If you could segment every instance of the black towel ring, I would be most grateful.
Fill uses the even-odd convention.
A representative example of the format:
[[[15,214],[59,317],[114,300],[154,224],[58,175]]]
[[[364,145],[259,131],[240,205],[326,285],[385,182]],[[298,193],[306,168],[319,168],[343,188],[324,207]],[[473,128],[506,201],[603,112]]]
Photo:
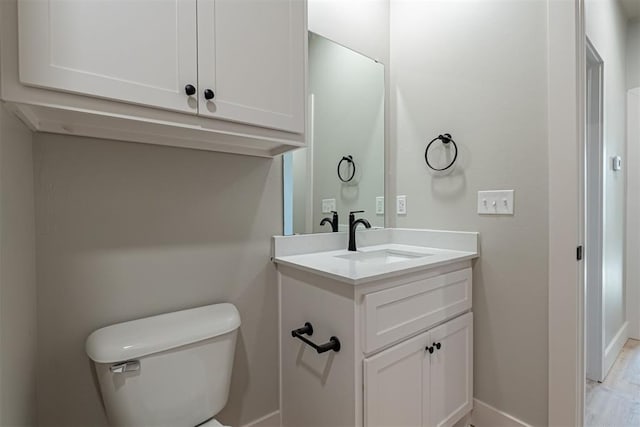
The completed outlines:
[[[427,166],[431,169],[435,171],[443,171],[448,169],[452,167],[457,159],[458,153],[458,149],[456,144],[451,135],[447,133],[439,135],[428,143],[424,156]],[[451,161],[448,165],[442,168],[436,168],[430,164],[428,157],[428,153],[431,146],[436,140],[440,140],[443,144],[448,145],[446,144],[452,143],[455,150],[453,159]]]
[[[343,156],[341,160],[339,162],[337,168],[337,172],[339,179],[343,182],[349,182],[354,178],[356,171],[356,166],[352,155],[346,155],[348,156]],[[347,179],[343,178],[342,174],[341,173],[341,166],[344,161],[345,161],[350,165],[352,166],[352,171],[350,175]]]

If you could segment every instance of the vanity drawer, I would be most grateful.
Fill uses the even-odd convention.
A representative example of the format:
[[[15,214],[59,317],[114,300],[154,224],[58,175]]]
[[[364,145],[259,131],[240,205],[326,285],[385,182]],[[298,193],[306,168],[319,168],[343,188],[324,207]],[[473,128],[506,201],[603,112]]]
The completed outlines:
[[[472,271],[470,267],[460,270],[417,281],[365,295],[362,307],[364,314],[364,352],[369,353],[417,332],[428,328],[433,325],[470,309],[472,305]]]

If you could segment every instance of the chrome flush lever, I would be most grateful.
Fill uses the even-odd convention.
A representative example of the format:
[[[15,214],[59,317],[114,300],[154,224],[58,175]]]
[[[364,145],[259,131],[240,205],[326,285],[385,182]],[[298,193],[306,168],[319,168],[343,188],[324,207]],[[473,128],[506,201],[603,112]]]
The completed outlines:
[[[136,360],[131,360],[129,361],[121,362],[111,365],[110,371],[115,374],[119,374],[127,372],[134,372],[140,370],[140,362]]]

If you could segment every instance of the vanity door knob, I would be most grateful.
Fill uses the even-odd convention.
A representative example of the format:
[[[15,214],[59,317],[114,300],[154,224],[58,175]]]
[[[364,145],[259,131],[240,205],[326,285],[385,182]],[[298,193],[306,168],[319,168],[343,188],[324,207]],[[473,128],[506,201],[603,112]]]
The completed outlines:
[[[433,347],[434,345],[436,349],[439,350],[441,349],[441,343],[437,342],[439,343],[433,343]]]
[[[196,87],[190,84],[187,84],[185,87],[185,93],[189,96],[191,96],[195,94],[196,92]]]
[[[434,347],[432,346],[430,347],[428,346],[424,349],[427,351],[431,354],[433,354],[434,350]]]
[[[204,94],[205,99],[210,100],[214,98],[215,94],[214,94],[213,90],[209,89],[205,89]]]

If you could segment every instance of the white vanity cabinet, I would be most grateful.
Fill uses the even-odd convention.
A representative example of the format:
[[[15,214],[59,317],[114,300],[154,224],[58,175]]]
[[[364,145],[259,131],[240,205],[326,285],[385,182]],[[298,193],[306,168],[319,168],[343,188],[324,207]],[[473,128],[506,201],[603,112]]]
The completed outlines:
[[[126,1],[7,0],[2,3],[2,98],[12,104],[22,118],[36,130],[65,133],[268,156],[304,145],[307,25],[305,0],[172,0]]]
[[[395,426],[450,426],[459,420],[472,409],[472,358],[473,338],[472,313],[467,313],[445,323],[429,331],[407,340],[371,357],[364,360],[364,402],[365,420],[364,425],[372,427]]]
[[[287,427],[300,426],[363,426],[370,427],[409,426],[450,427],[462,420],[472,410],[473,362],[473,333],[471,260],[450,263],[381,279],[352,284],[283,264],[278,264],[280,288],[281,322],[282,425]],[[341,350],[318,354],[314,349],[292,336],[291,331],[304,326],[307,321],[313,326],[313,334],[306,338],[322,344],[334,335],[341,341]]]

